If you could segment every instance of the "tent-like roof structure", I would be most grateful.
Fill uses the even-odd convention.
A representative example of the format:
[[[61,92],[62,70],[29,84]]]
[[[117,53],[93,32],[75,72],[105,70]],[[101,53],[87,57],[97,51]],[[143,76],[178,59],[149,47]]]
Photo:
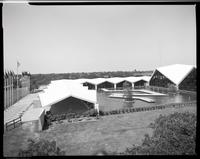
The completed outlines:
[[[96,85],[100,84],[106,81],[106,79],[104,78],[95,78],[93,79],[88,79],[84,82],[86,82]]]
[[[52,82],[48,87],[48,88],[43,91],[45,92],[39,93],[39,97],[41,102],[42,107],[51,105],[63,100],[69,97],[74,97],[82,100],[87,101],[91,103],[96,103],[97,99],[96,98],[96,91],[94,90],[88,90],[88,88],[87,87],[83,87],[82,85],[77,83],[77,82],[69,80],[60,80],[56,81],[52,81]]]
[[[114,78],[109,78],[105,80],[107,81],[114,84],[124,81],[124,78],[120,77],[112,77]]]
[[[192,70],[194,68],[196,68],[192,65],[176,64],[172,65],[170,65],[157,68],[154,72],[157,70],[165,76],[174,83],[174,84],[179,85]],[[153,73],[151,77],[153,77],[154,73]]]
[[[149,77],[141,76],[143,77],[121,77],[105,78],[85,79],[66,79],[50,81],[52,82],[48,85],[47,84],[47,88],[42,91],[44,92],[39,93],[39,97],[41,102],[42,107],[52,105],[69,97],[73,97],[86,101],[96,104],[97,100],[96,90],[88,90],[88,88],[89,87],[81,85],[85,82],[92,83],[90,84],[98,85],[106,81],[115,84],[121,82],[125,80],[132,82],[140,81],[141,79],[146,80],[144,79]]]

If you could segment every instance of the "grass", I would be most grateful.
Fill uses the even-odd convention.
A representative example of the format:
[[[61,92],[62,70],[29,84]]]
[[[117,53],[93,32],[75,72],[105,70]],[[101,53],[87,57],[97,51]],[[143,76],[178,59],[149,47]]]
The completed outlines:
[[[32,133],[29,131],[18,128],[4,134],[4,156],[14,156],[18,153],[19,148],[25,146],[25,140],[29,137],[33,137],[38,135],[42,138],[46,139],[50,141],[55,140],[58,147],[59,147],[66,152],[66,155],[94,155],[97,151],[104,150],[108,152],[123,152],[127,147],[131,147],[133,143],[134,144],[140,144],[146,133],[152,134],[152,130],[148,125],[155,120],[161,114],[166,115],[175,112],[175,111],[180,112],[188,111],[196,113],[196,107],[184,107],[182,108],[170,108],[159,110],[150,111],[144,112],[137,112],[126,114],[120,114],[108,116],[104,116],[100,119],[96,121],[92,121],[73,123],[69,123],[53,124],[53,126],[46,130],[38,133]]]

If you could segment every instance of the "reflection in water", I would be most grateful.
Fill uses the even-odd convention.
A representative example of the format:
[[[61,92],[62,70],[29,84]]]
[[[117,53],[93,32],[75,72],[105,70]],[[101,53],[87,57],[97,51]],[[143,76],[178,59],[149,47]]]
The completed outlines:
[[[155,103],[149,103],[139,100],[134,100],[134,102],[133,103],[129,102],[125,102],[124,99],[112,98],[107,97],[112,93],[108,93],[104,92],[102,93],[98,93],[97,96],[97,101],[99,104],[100,109],[106,111],[119,109],[124,108],[141,107],[156,105],[163,104],[174,103],[187,102],[191,101],[196,100],[196,95],[190,94],[181,94],[183,93],[177,94],[168,94],[168,96],[149,96],[147,97],[155,101]]]
[[[123,107],[126,108],[132,108],[134,104],[134,101],[127,101],[124,99],[123,103]]]

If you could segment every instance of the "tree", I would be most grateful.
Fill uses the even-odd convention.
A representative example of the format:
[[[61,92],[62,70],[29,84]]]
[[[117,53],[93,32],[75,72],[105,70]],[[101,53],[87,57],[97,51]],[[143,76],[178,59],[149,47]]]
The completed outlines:
[[[126,81],[123,83],[124,95],[124,97],[126,101],[133,101],[132,95],[131,88],[130,84]]]

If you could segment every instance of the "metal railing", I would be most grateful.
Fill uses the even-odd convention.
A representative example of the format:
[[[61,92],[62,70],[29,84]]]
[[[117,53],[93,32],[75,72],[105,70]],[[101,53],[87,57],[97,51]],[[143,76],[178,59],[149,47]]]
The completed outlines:
[[[8,131],[17,127],[17,125],[21,124],[20,125],[22,125],[22,119],[21,119],[21,116],[17,118],[14,119],[8,122],[5,124],[5,129],[6,129],[6,131]],[[12,128],[11,129],[7,129],[10,128],[12,126]],[[19,124],[18,123],[19,123]]]

